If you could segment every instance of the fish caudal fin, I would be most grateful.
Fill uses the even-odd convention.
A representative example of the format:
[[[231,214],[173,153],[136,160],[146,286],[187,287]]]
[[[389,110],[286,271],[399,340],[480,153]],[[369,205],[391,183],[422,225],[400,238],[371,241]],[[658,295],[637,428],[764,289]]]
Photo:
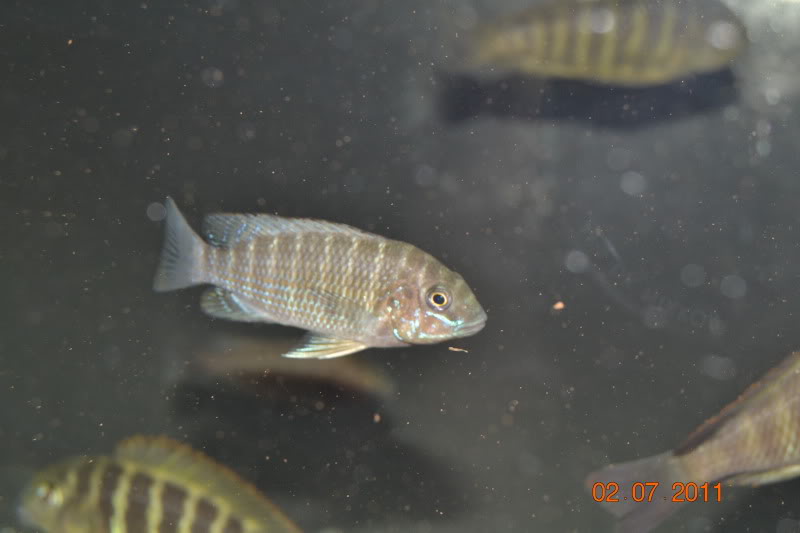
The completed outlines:
[[[642,459],[608,466],[587,476],[585,484],[596,500],[601,499],[603,507],[618,518],[617,533],[645,533],[650,531],[679,509],[682,503],[672,501],[673,494],[672,485],[676,482],[689,483],[680,459],[669,452]],[[639,502],[633,501],[633,498],[644,500]],[[615,494],[611,494],[617,486],[618,490]]]
[[[198,275],[205,243],[191,228],[172,199],[168,197],[166,201],[166,211],[167,209],[165,240],[153,286],[154,290],[160,292],[178,289],[202,283],[203,281]]]

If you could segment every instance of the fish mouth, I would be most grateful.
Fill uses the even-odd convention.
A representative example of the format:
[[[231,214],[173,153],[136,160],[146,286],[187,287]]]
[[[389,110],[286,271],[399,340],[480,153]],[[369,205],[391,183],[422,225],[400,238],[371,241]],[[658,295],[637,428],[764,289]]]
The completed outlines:
[[[486,323],[487,317],[484,311],[477,319],[465,323],[458,327],[456,332],[459,337],[464,337],[473,335],[483,329]]]

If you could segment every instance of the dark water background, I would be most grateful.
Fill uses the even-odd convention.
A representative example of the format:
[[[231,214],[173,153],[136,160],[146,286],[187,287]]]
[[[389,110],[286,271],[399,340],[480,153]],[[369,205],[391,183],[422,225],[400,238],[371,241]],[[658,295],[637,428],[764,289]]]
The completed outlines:
[[[4,298],[0,311],[0,525],[15,526],[14,504],[20,484],[32,470],[73,453],[107,453],[121,438],[138,433],[165,433],[189,442],[253,480],[307,531],[611,531],[612,521],[581,488],[584,475],[610,461],[629,460],[667,450],[799,345],[797,282],[800,271],[798,204],[800,65],[800,3],[752,2],[738,6],[756,42],[735,70],[741,95],[711,110],[620,128],[587,120],[480,115],[452,124],[437,118],[435,62],[443,53],[449,26],[465,14],[485,17],[503,9],[465,3],[261,2],[226,0],[188,4],[167,2],[9,2],[0,20],[0,267]],[[213,332],[242,329],[211,320],[198,310],[199,289],[159,295],[149,289],[161,242],[162,225],[148,217],[167,194],[174,196],[194,225],[208,211],[260,211],[341,221],[416,244],[464,275],[491,316],[484,332],[456,344],[470,353],[450,352],[442,345],[359,354],[384,366],[399,388],[392,400],[380,401],[344,392],[321,411],[308,410],[301,396],[255,400],[225,382],[200,388],[172,383],[164,362],[184,359]],[[688,505],[662,531],[800,532],[800,481],[727,492],[723,504]]]

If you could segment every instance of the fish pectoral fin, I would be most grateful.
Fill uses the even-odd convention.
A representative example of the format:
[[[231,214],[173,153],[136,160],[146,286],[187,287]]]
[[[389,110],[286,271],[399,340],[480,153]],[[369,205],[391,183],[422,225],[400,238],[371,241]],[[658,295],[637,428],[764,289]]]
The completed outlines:
[[[284,354],[283,357],[292,358],[306,358],[327,359],[339,357],[351,354],[366,349],[368,346],[362,343],[354,341],[323,336],[311,333],[305,336],[300,344],[293,350]]]
[[[217,287],[205,291],[202,295],[201,300],[201,307],[204,312],[213,317],[227,320],[251,322],[271,322],[262,315],[254,312],[234,294],[227,290]]]
[[[800,476],[800,465],[790,465],[781,468],[765,471],[750,473],[739,474],[728,479],[727,483],[734,485],[740,485],[758,486],[777,482]]]

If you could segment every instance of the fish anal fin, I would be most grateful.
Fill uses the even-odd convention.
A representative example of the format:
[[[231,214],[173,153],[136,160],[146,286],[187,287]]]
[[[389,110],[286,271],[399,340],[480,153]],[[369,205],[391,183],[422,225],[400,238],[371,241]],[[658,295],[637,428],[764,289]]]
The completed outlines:
[[[218,213],[208,215],[204,218],[202,231],[207,240],[215,246],[228,247],[261,236],[272,236],[289,233],[309,232],[342,233],[342,234],[367,236],[371,234],[350,226],[343,224],[314,219],[288,218],[265,214],[239,214]]]
[[[161,473],[189,487],[202,488],[210,493],[228,498],[233,502],[232,512],[241,516],[251,516],[267,524],[282,526],[277,531],[299,533],[299,529],[268,499],[250,483],[228,468],[184,444],[166,437],[134,436],[119,443],[114,452],[114,459],[146,467],[156,472]]]
[[[340,357],[358,352],[367,348],[368,346],[360,342],[323,336],[317,334],[309,333],[304,337],[299,345],[293,350],[284,354],[283,357],[292,358],[306,358],[327,359]]]
[[[800,465],[790,465],[779,468],[760,472],[739,474],[726,479],[726,483],[733,485],[744,485],[757,486],[786,480],[800,476]]]
[[[792,353],[781,362],[763,375],[761,379],[752,384],[735,400],[727,405],[714,416],[707,420],[691,433],[681,445],[675,449],[675,455],[682,455],[691,451],[709,438],[727,421],[752,404],[769,395],[771,391],[779,390],[784,380],[789,379],[798,379],[800,372],[800,351]]]
[[[216,287],[206,290],[201,297],[201,308],[207,314],[213,317],[228,320],[250,322],[273,322],[262,315],[257,313],[250,309],[242,299],[233,293],[223,288]]]

